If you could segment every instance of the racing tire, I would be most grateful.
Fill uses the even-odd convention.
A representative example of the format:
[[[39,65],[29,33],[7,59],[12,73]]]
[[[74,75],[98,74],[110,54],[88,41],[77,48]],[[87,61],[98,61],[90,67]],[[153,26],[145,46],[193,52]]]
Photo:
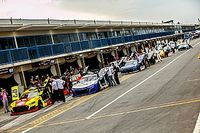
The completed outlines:
[[[42,102],[40,101],[38,101],[38,109],[42,109],[43,107]]]
[[[142,66],[141,64],[138,68],[138,71],[141,71]]]

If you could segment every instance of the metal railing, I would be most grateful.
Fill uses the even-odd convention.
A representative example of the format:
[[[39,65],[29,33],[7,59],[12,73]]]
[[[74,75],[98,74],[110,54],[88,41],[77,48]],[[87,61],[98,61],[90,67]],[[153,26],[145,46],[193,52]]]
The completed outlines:
[[[92,40],[77,42],[71,42],[52,44],[40,45],[29,47],[25,47],[21,48],[4,50],[0,50],[0,65],[8,64],[12,64],[18,62],[35,59],[46,57],[54,56],[63,54],[86,50],[91,49],[98,48],[106,46],[115,45],[123,43],[127,43],[129,42],[158,37],[175,34],[173,33],[175,32],[163,32],[159,33],[154,33],[139,35],[132,36],[132,35],[120,37],[116,37],[100,39]]]
[[[111,21],[95,20],[64,20],[48,19],[50,18],[46,19],[15,19],[12,18],[8,19],[0,19],[0,24],[20,24],[24,25],[35,24],[43,25],[48,24],[56,24],[63,25],[61,24],[73,25],[77,25],[75,24],[80,25],[173,25],[175,24],[163,23],[147,22],[141,22],[125,21]]]

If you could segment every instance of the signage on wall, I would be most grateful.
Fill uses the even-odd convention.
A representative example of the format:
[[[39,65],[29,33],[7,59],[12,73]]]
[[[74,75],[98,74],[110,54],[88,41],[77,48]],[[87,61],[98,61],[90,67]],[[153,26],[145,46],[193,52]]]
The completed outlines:
[[[32,64],[33,68],[34,67],[47,66],[56,64],[55,60],[47,60],[39,62]]]
[[[75,56],[69,56],[65,57],[65,60],[72,60],[78,58]]]
[[[3,68],[5,69],[0,69],[0,75],[3,74],[10,74],[14,73],[14,69],[12,68]]]
[[[55,64],[55,60],[47,60],[39,62],[39,66],[43,66],[54,65]]]

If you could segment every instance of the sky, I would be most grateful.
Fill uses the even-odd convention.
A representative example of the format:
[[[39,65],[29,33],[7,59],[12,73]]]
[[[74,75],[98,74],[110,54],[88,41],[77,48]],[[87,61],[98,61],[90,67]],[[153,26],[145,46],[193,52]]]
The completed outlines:
[[[39,19],[48,19],[46,18],[55,19],[66,19],[66,20],[70,19],[93,20],[121,20],[139,22],[158,22],[170,20],[175,20],[173,21],[188,24],[193,24],[198,23],[198,18],[200,18],[200,0],[0,0],[0,18],[21,18],[32,19],[30,18]]]

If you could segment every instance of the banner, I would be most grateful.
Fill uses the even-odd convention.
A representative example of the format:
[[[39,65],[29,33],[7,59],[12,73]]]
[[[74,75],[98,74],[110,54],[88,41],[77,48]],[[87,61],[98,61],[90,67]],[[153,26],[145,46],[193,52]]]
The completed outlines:
[[[12,101],[14,101],[19,100],[19,96],[20,98],[19,93],[19,87],[18,86],[14,86],[12,87],[11,88],[12,97]]]

